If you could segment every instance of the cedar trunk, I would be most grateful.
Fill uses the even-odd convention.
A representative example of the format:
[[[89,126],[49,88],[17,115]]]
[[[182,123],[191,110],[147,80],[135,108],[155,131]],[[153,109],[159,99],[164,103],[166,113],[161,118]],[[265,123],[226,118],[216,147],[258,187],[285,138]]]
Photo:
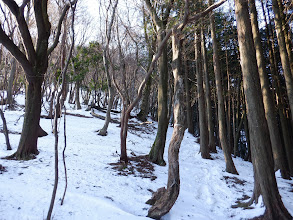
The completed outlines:
[[[209,139],[208,132],[207,119],[206,112],[205,95],[203,85],[203,79],[202,62],[201,45],[200,34],[198,30],[195,35],[195,53],[196,67],[197,85],[198,105],[199,117],[200,137],[200,149],[202,158],[206,159],[210,158],[209,149]]]
[[[226,171],[233,174],[238,174],[231,156],[231,152],[230,154],[229,149],[227,138],[227,132],[225,122],[225,113],[224,104],[223,89],[221,77],[220,67],[217,42],[216,35],[214,16],[212,16],[214,15],[210,16],[211,34],[212,39],[213,43],[213,61],[215,77],[218,102],[218,111],[219,133],[219,137],[224,154],[226,165]],[[213,1],[209,0],[209,4],[211,5]]]
[[[256,58],[248,9],[248,5],[246,0],[235,0],[235,8],[237,27],[240,55],[241,65],[243,76],[244,89],[246,100],[247,113],[248,119],[251,144],[251,150],[255,181],[259,184],[260,190],[266,209],[264,217],[266,219],[293,219],[283,204],[279,193],[274,172],[272,152],[269,132],[266,120],[263,102],[261,92],[260,81],[258,73]]]
[[[252,29],[254,42],[255,45],[257,62],[261,85],[261,90],[262,92],[266,118],[268,125],[273,154],[275,169],[276,170],[280,169],[282,177],[286,179],[291,178],[285,164],[286,159],[283,150],[280,146],[282,142],[281,137],[278,126],[277,119],[274,112],[274,104],[273,95],[270,90],[269,85],[269,80],[267,74],[266,76],[266,71],[261,40],[258,26],[257,13],[254,0],[250,0],[249,4],[251,12]]]

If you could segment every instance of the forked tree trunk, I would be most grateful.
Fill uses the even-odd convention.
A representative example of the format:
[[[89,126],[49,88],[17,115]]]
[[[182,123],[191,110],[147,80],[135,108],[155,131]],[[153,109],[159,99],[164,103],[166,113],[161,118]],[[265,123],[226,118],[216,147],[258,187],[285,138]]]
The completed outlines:
[[[197,88],[198,108],[199,114],[200,146],[200,150],[202,158],[206,159],[210,158],[209,149],[209,136],[207,123],[206,106],[205,99],[205,95],[203,85],[203,80],[202,61],[201,44],[200,35],[200,31],[198,30],[195,35],[195,52],[196,68],[197,84]]]
[[[168,99],[168,62],[167,49],[167,45],[165,45],[161,56],[159,59],[159,73],[158,96],[158,125],[157,134],[149,155],[149,157],[152,162],[162,166],[166,165],[166,164],[163,158],[165,146],[167,129],[168,129],[168,107],[167,103]],[[159,36],[158,34],[157,44],[160,45],[165,36],[165,27],[163,28],[159,28],[158,30]]]
[[[272,152],[268,127],[266,122],[263,102],[261,92],[260,82],[258,72],[255,52],[249,15],[248,8],[248,4],[246,0],[235,0],[235,8],[237,27],[239,46],[241,65],[243,76],[244,90],[246,99],[247,113],[249,125],[253,166],[255,175],[254,176],[256,182],[259,183],[260,190],[266,209],[264,216],[265,219],[293,219],[283,204],[279,193],[274,172]]]
[[[109,100],[106,115],[105,122],[103,127],[99,132],[98,134],[102,136],[106,136],[107,135],[107,131],[111,118],[111,110],[113,105],[114,97],[114,88],[112,82],[111,84],[111,79],[109,71],[109,68],[107,58],[107,53],[105,50],[103,53],[103,61],[107,78],[108,89],[109,95]]]
[[[251,14],[252,29],[257,61],[259,76],[260,76],[261,90],[262,92],[266,118],[268,125],[273,154],[275,169],[276,170],[280,169],[282,177],[289,180],[290,176],[285,164],[285,156],[282,147],[280,147],[281,143],[282,143],[277,121],[274,111],[275,105],[274,107],[274,102],[272,93],[269,87],[269,80],[267,74],[266,76],[266,71],[263,52],[259,30],[258,26],[257,13],[254,0],[250,0],[249,3]]]
[[[161,187],[157,192],[159,196],[153,205],[150,209],[148,213],[148,217],[158,219],[170,211],[176,201],[179,194],[180,187],[179,164],[178,155],[179,157],[179,151],[184,134],[184,125],[185,121],[184,106],[184,75],[181,69],[181,42],[178,35],[172,35],[173,64],[174,86],[174,128],[168,152],[168,164],[169,162],[167,189]]]
[[[226,171],[233,174],[238,174],[237,170],[236,169],[230,152],[229,151],[228,143],[227,138],[227,132],[225,122],[225,112],[224,105],[223,90],[221,76],[219,59],[217,42],[216,35],[214,16],[213,14],[210,16],[211,34],[213,45],[213,61],[215,77],[218,102],[218,111],[219,133],[219,137],[224,154],[226,165]],[[212,5],[212,0],[209,0],[209,5]]]

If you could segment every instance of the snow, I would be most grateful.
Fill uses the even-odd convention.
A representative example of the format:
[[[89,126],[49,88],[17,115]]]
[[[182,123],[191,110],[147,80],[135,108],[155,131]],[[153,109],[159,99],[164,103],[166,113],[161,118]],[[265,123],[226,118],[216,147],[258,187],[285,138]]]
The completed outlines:
[[[70,115],[66,115],[66,135],[67,139],[66,160],[68,179],[68,186],[64,204],[60,205],[65,185],[65,181],[62,157],[62,152],[64,145],[63,127],[65,122],[63,116],[59,123],[59,183],[52,218],[58,220],[72,219],[123,220],[137,220],[150,219],[145,217],[150,206],[144,203],[151,197],[151,190],[155,191],[159,188],[166,186],[168,167],[155,166],[154,174],[158,177],[154,180],[131,175],[125,176],[119,175],[110,164],[119,161],[120,143],[120,128],[115,124],[110,123],[107,137],[98,136],[96,131],[103,126],[104,121],[97,118],[83,118]],[[218,153],[212,155],[213,160],[203,160],[199,153],[199,146],[196,142],[196,138],[186,132],[180,150],[180,173],[181,183],[180,194],[174,206],[169,213],[161,219],[166,220],[183,220],[187,219],[202,220],[217,219],[221,220],[230,219],[243,219],[255,217],[264,213],[264,207],[261,201],[251,209],[230,208],[238,199],[252,195],[253,185],[253,177],[252,164],[239,158],[233,158],[239,174],[238,176],[225,172],[225,163],[222,151],[218,148]],[[54,136],[52,132],[52,121],[48,119],[41,119],[41,127],[50,134],[39,139],[38,145],[40,153],[34,160],[26,161],[13,161],[0,159],[0,163],[8,170],[0,175],[0,220],[30,219],[46,219],[54,183]],[[146,133],[142,131],[129,132],[127,140],[128,154],[147,155],[155,138],[156,131]],[[293,216],[293,180],[283,180],[278,171],[276,175],[281,196],[287,209]],[[24,111],[22,107],[15,111],[5,111],[8,130],[21,133]],[[4,135],[0,133],[0,157],[8,156],[16,150],[20,138],[19,134],[9,134],[13,151],[6,151],[6,147]],[[90,112],[83,110],[73,110],[73,106],[67,105],[67,112],[91,117]],[[171,137],[173,128],[169,126],[165,154],[165,160],[167,163],[167,150]],[[19,95],[17,99],[18,103],[24,104],[23,96]],[[114,118],[119,119],[119,114],[111,114]],[[156,129],[156,122],[149,125]],[[136,119],[131,119],[131,123],[137,123]]]

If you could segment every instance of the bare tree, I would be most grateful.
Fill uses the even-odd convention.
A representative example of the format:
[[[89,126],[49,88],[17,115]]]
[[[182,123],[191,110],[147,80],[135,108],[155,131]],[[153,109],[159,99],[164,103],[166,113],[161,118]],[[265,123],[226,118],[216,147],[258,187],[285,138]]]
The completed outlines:
[[[51,35],[51,25],[49,19],[47,4],[48,4],[48,0],[38,0],[34,1],[34,14],[38,37],[36,44],[35,45],[24,16],[24,9],[30,1],[28,0],[24,0],[20,6],[13,0],[2,0],[4,3],[15,17],[22,39],[26,53],[23,53],[16,45],[13,41],[5,32],[1,26],[0,31],[0,41],[11,53],[18,61],[21,65],[26,75],[27,84],[26,89],[26,95],[25,112],[22,132],[18,148],[16,152],[9,158],[24,159],[29,159],[38,154],[37,143],[39,133],[41,129],[39,124],[40,118],[42,93],[41,92],[42,85],[48,66],[48,58],[57,45],[58,43],[61,32],[61,28],[62,22],[71,4],[68,4],[64,7],[63,12],[59,20],[57,32],[54,41],[49,48],[49,39]]]

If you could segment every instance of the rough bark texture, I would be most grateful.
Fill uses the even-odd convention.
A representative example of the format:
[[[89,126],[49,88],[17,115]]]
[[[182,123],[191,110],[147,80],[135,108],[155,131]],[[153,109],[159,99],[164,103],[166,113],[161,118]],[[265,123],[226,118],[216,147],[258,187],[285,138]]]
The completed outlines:
[[[281,60],[283,71],[285,78],[287,93],[289,101],[290,108],[291,110],[291,118],[293,121],[293,76],[291,72],[289,58],[286,46],[284,32],[282,26],[282,22],[280,10],[277,0],[272,0],[272,6],[274,13],[274,18],[276,30],[279,49]]]
[[[195,35],[195,52],[196,68],[197,84],[198,106],[199,116],[200,138],[200,150],[202,158],[206,159],[210,158],[209,149],[209,136],[207,122],[206,107],[205,98],[205,94],[203,86],[203,80],[202,61],[201,44],[200,35],[200,31],[197,31]]]
[[[179,164],[179,151],[182,140],[184,136],[184,125],[185,121],[184,108],[184,75],[181,69],[181,43],[179,37],[173,34],[172,39],[173,61],[174,89],[174,128],[168,151],[168,164],[169,162],[168,176],[167,189],[161,188],[157,191],[159,192],[158,197],[154,204],[150,209],[148,213],[148,217],[158,219],[170,211],[176,201],[179,194],[180,187]]]
[[[275,170],[281,169],[280,170],[283,178],[291,178],[286,168],[285,163],[286,159],[281,146],[282,141],[278,126],[277,119],[274,112],[274,104],[273,95],[269,87],[269,80],[266,71],[262,47],[259,30],[258,26],[257,13],[254,0],[250,0],[249,3],[251,14],[252,30],[255,48],[256,50],[256,56],[261,86],[261,91],[262,91],[265,113],[265,114],[268,125],[274,160]]]
[[[220,67],[217,42],[214,17],[213,15],[210,16],[211,34],[213,45],[213,61],[215,77],[218,102],[218,112],[219,132],[219,136],[221,144],[224,154],[226,165],[226,171],[233,174],[238,174],[233,161],[230,153],[229,150],[227,138],[227,132],[225,122],[225,111],[224,106],[223,89],[221,77]],[[213,0],[209,0],[209,4],[211,5]]]
[[[163,158],[165,146],[167,129],[168,129],[168,107],[167,103],[168,99],[168,65],[167,48],[166,44],[163,49],[162,54],[158,61],[159,65],[159,73],[158,96],[158,127],[157,134],[149,155],[150,160],[155,163],[159,165],[166,165],[166,164]],[[165,27],[163,28],[158,28],[158,33],[160,33],[157,40],[159,46],[165,36]]]
[[[209,148],[210,152],[217,152],[216,148],[214,130],[214,125],[212,117],[212,106],[211,101],[210,82],[208,70],[208,67],[206,51],[206,42],[204,32],[202,27],[201,29],[201,43],[203,62],[204,79],[205,91],[206,109],[208,126],[209,142]]]
[[[235,0],[235,8],[237,27],[240,55],[241,65],[243,76],[244,89],[246,100],[247,113],[249,125],[252,158],[254,169],[254,176],[260,187],[260,191],[266,208],[264,219],[292,219],[292,217],[284,206],[280,197],[274,173],[273,160],[269,132],[265,116],[264,107],[261,92],[260,82],[258,72],[255,52],[248,9],[248,5],[246,0]]]

